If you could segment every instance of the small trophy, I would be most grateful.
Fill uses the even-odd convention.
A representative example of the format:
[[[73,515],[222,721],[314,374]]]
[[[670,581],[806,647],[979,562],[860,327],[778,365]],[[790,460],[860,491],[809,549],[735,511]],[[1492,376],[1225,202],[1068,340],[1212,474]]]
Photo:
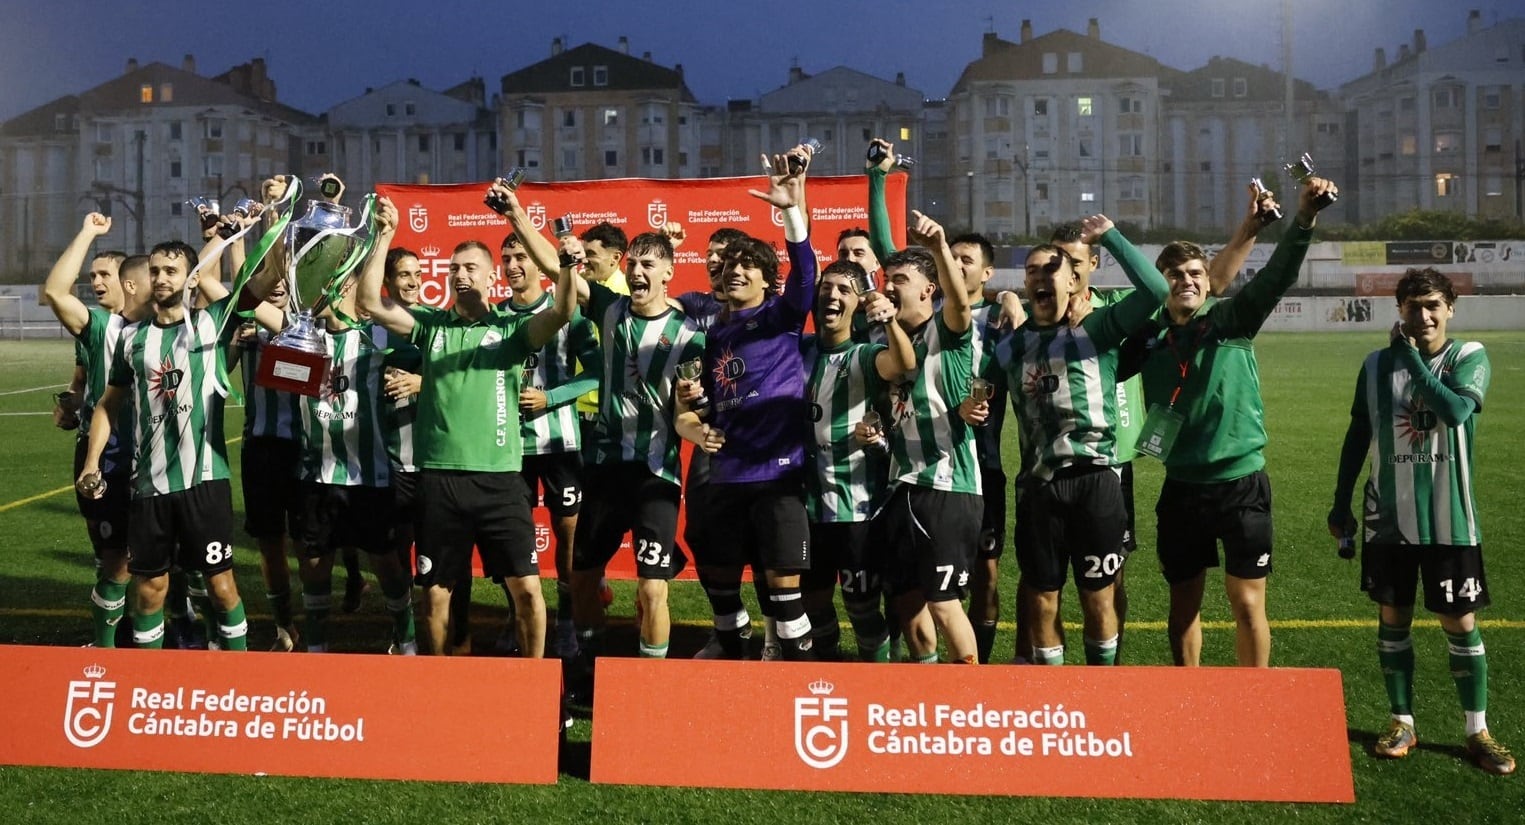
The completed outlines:
[[[1316,174],[1312,164],[1311,156],[1307,153],[1303,153],[1297,162],[1287,164],[1283,167],[1289,174],[1301,184],[1305,184]],[[1314,205],[1317,210],[1321,210],[1334,203],[1337,199],[1337,194],[1326,192],[1316,196]]]
[[[528,176],[527,169],[515,166],[498,176],[495,180],[500,181],[511,191],[516,191]],[[484,203],[499,214],[506,215],[509,209],[509,205],[507,201],[499,197],[489,194],[484,199]]]
[[[879,413],[872,408],[864,412],[861,422],[869,431],[870,436],[876,438],[867,445],[883,452],[889,451],[888,441],[884,437],[882,419]]]
[[[861,303],[869,295],[877,292],[872,282],[872,277],[865,271],[862,277],[853,276],[852,285],[854,292],[859,298]],[[883,326],[891,318],[876,319],[870,318],[865,311],[865,317],[870,324]]]
[[[975,404],[986,403],[993,397],[994,388],[991,382],[983,378],[976,377],[972,379],[969,396]]]
[[[366,214],[356,227],[350,226],[351,208],[325,200],[308,200],[306,214],[288,224],[279,241],[284,252],[290,306],[297,308],[289,325],[262,349],[256,381],[260,386],[316,397],[326,382],[329,358],[323,332],[316,320],[338,294],[338,287],[359,267],[372,240],[370,213],[371,197],[367,198]]]
[[[686,381],[699,381],[703,371],[703,365],[701,359],[693,359],[678,363],[677,373],[680,378]],[[710,400],[702,394],[701,387],[701,395],[688,406],[697,413],[702,413],[710,407]]]
[[[787,160],[789,175],[799,175],[807,168],[808,162],[794,155],[788,155]],[[799,144],[808,148],[812,157],[820,152],[822,148],[822,142],[812,137],[806,137]]]
[[[571,215],[564,215],[554,219],[553,226],[553,235],[558,238],[569,236],[574,234],[574,224]]]
[[[871,163],[876,165],[883,161],[889,154],[888,150],[880,143],[871,143],[867,151],[867,160]],[[893,167],[908,170],[916,164],[915,159],[902,154],[896,154]]]
[[[100,472],[82,475],[77,481],[75,487],[79,494],[85,499],[90,500],[99,499],[104,495],[107,484]]]
[[[1256,177],[1250,179],[1250,184],[1254,188],[1257,206],[1257,216],[1261,229],[1278,221],[1283,217],[1282,211],[1272,203],[1262,206],[1262,202],[1270,198],[1272,194],[1263,184],[1260,178]]]

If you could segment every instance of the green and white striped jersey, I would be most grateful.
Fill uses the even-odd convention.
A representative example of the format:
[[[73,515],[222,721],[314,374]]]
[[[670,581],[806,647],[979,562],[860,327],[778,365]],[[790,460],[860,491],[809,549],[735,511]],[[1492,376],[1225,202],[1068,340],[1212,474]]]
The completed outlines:
[[[223,423],[224,400],[228,390],[219,379],[219,360],[225,357],[226,342],[222,324],[232,305],[226,298],[200,310],[187,310],[186,320],[163,327],[150,318],[129,326],[114,359],[109,384],[133,389],[135,454],[133,477],[134,497],[147,497],[186,490],[203,481],[229,479]]]
[[[1482,543],[1474,494],[1473,458],[1476,416],[1481,411],[1490,377],[1490,362],[1481,343],[1450,340],[1437,356],[1423,361],[1425,368],[1452,392],[1472,399],[1477,408],[1458,426],[1448,426],[1418,393],[1416,377],[1390,347],[1371,353],[1361,367],[1352,415],[1368,419],[1373,438],[1370,471],[1365,491],[1364,533],[1368,543],[1397,544],[1476,545]]]
[[[393,472],[417,472],[414,447],[414,428],[418,413],[417,396],[409,396],[396,400],[384,399],[382,407],[388,454]],[[395,367],[407,372],[418,374],[421,369],[421,353],[412,343],[396,338],[391,338],[392,351],[384,363],[388,367]]]
[[[973,375],[978,376],[986,375],[993,360],[995,347],[1009,332],[997,328],[1001,310],[1000,306],[980,300],[971,307],[973,338]],[[1001,436],[1005,415],[1005,394],[998,382],[992,382],[997,392],[988,401],[989,414],[985,424],[974,429],[978,460],[981,468],[998,470],[1002,468],[1001,453]]]
[[[876,399],[882,398],[887,385],[879,375],[874,361],[886,346],[848,341],[831,349],[823,348],[818,337],[808,336],[802,343],[804,362],[810,370],[806,387],[814,440],[809,455],[813,465],[806,484],[808,514],[813,523],[867,522],[879,505],[888,483],[888,459],[880,448],[859,446],[852,437],[853,429]]]
[[[97,307],[88,308],[88,321],[76,339],[76,354],[78,363],[84,368],[86,381],[79,418],[78,438],[87,439],[94,408],[105,391],[114,357],[121,345],[124,331],[129,325],[125,317]],[[100,464],[104,476],[129,472],[133,453],[133,406],[124,403],[113,425],[111,440],[102,456]]]
[[[973,376],[973,327],[955,335],[945,324],[940,311],[911,336],[918,366],[890,388],[888,433],[891,449],[891,480],[944,491],[981,494],[981,483],[971,427],[957,414],[957,407],[968,394]]]
[[[679,438],[674,428],[676,371],[678,363],[702,357],[705,337],[681,311],[670,308],[650,319],[632,314],[630,297],[620,295],[597,283],[590,283],[589,316],[600,329],[604,376],[594,443],[589,454],[592,463],[642,462],[654,474],[676,485],[680,483]]]
[[[383,394],[385,357],[390,338],[385,328],[369,323],[353,329],[323,334],[330,361],[327,382],[317,397],[302,396],[302,445],[299,474],[303,480],[338,486],[386,487],[390,485],[390,463],[386,447],[383,405],[389,405]]]
[[[575,401],[582,395],[598,388],[602,372],[599,342],[591,322],[575,309],[571,322],[558,330],[551,342],[527,358],[523,366],[524,386],[540,389],[546,393],[547,408],[523,419],[521,432],[526,456],[579,451],[580,447],[580,422]],[[548,292],[533,304],[521,306],[511,300],[500,303],[499,308],[518,315],[531,316],[553,307],[554,296]]]
[[[1136,373],[1127,379],[1116,384],[1114,401],[1115,409],[1114,429],[1116,458],[1119,464],[1129,463],[1139,456],[1136,446],[1146,414],[1141,376]],[[1114,305],[1135,291],[1132,287],[1102,290],[1091,289],[1093,305],[1098,307]]]
[[[267,437],[294,440],[300,435],[303,400],[299,394],[267,388],[255,382],[263,349],[276,334],[261,328],[254,343],[244,346],[240,357],[245,395],[245,414],[243,432],[245,438]]]

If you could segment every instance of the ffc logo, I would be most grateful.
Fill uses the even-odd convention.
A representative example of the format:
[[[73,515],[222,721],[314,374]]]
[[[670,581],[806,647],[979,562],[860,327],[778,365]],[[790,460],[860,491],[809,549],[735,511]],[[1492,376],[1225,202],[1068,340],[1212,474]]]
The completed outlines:
[[[830,696],[835,686],[821,678],[807,685],[811,696],[795,697],[794,730],[794,742],[796,753],[805,764],[816,769],[829,769],[840,763],[848,751],[848,701],[844,698],[834,698]]]
[[[782,212],[778,207],[772,206],[770,209],[770,218],[772,223],[776,226],[782,227],[784,223]]]
[[[64,722],[64,732],[69,742],[79,748],[87,749],[101,743],[109,732],[113,716],[114,701],[117,683],[113,681],[101,681],[107,671],[103,666],[93,664],[82,669],[86,679],[69,681]]]
[[[648,225],[654,229],[661,229],[668,221],[668,206],[660,200],[656,200],[649,203],[647,209],[647,217]]]
[[[535,203],[526,207],[526,213],[530,220],[532,226],[537,230],[543,230],[546,224],[547,216],[547,211],[545,205],[539,203]]]
[[[408,215],[410,227],[414,233],[422,233],[426,231],[428,226],[428,211],[426,207],[421,204],[415,204],[409,208]]]

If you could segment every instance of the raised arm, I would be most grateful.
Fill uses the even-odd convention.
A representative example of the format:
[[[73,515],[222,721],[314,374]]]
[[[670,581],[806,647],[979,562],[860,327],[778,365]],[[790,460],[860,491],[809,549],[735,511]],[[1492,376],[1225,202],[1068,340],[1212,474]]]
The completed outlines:
[[[552,307],[534,315],[528,323],[527,340],[531,349],[539,350],[553,339],[558,330],[569,323],[577,306],[577,284],[576,263],[569,255],[556,269],[558,276]]]
[[[545,388],[546,407],[553,409],[574,402],[580,397],[598,388],[603,379],[603,362],[600,346],[592,324],[586,317],[575,317],[569,326],[567,346],[580,367],[580,371],[561,385]]]
[[[871,143],[885,149],[885,157],[876,163],[865,159],[866,174],[868,182],[869,243],[877,258],[882,262],[896,251],[890,225],[890,220],[886,199],[886,178],[896,162],[892,143],[876,138]]]
[[[900,324],[892,322],[881,325],[885,332],[887,347],[876,354],[874,363],[877,372],[881,378],[888,382],[895,382],[916,368],[917,362],[914,347],[909,337]],[[877,292],[872,292],[871,302],[883,301],[887,304],[891,303],[887,297]]]
[[[1271,192],[1249,184],[1250,200],[1246,215],[1227,243],[1209,262],[1208,273],[1211,295],[1222,296],[1232,284],[1253,250],[1258,232],[1263,226],[1261,215],[1265,210],[1279,208]]]
[[[808,220],[802,208],[810,155],[810,149],[800,146],[783,155],[775,155],[771,160],[763,155],[763,163],[771,166],[768,191],[749,190],[749,194],[769,203],[781,211],[786,242],[786,247],[791,266],[784,288],[783,297],[790,307],[802,318],[808,315],[813,300],[818,266],[813,248],[810,243]],[[788,161],[791,155],[803,159],[799,164],[799,172],[791,174]]]
[[[111,228],[111,219],[98,212],[92,212],[85,216],[81,228],[52,267],[43,287],[43,296],[55,315],[71,336],[80,336],[89,322],[89,310],[74,292],[74,285],[91,246],[97,238],[106,234]]]
[[[374,218],[376,222],[377,240],[370,256],[364,266],[356,291],[358,309],[390,332],[403,337],[410,337],[415,327],[413,314],[382,294],[386,254],[397,228],[398,214],[396,207],[389,198],[378,198]]]
[[[1413,338],[1406,333],[1400,320],[1391,330],[1390,348],[1397,364],[1407,368],[1414,383],[1415,392],[1447,427],[1460,427],[1480,406],[1480,399],[1454,390],[1438,377],[1426,366]],[[1467,369],[1468,365],[1458,365],[1456,372],[1461,373]]]
[[[945,326],[954,333],[961,334],[968,330],[972,324],[971,301],[950,247],[943,227],[931,218],[913,209],[911,215],[913,224],[908,233],[914,242],[928,248],[936,260],[938,272],[938,282],[943,298],[942,314]]]
[[[1266,265],[1231,299],[1225,302],[1220,329],[1232,336],[1252,336],[1257,333],[1282,296],[1296,280],[1307,252],[1317,213],[1322,207],[1318,198],[1325,193],[1336,193],[1337,189],[1332,182],[1321,178],[1310,178],[1299,194],[1299,208],[1293,224],[1289,226]]]

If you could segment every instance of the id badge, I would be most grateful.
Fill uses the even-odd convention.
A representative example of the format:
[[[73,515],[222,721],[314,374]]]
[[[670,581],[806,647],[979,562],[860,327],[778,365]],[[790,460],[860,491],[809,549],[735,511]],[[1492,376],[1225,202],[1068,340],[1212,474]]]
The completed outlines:
[[[1170,451],[1184,423],[1184,416],[1165,406],[1155,404],[1150,407],[1137,441],[1136,449],[1139,453],[1151,456],[1163,461]]]

